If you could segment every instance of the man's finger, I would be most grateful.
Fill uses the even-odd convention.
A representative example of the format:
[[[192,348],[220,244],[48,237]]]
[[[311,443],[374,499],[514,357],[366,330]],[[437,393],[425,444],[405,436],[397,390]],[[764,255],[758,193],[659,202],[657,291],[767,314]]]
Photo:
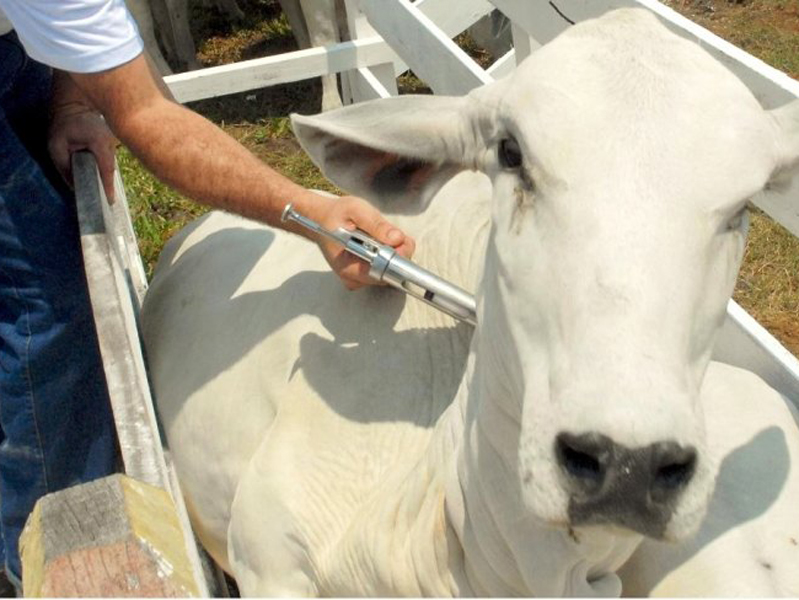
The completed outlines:
[[[377,283],[375,280],[369,277],[369,264],[343,251],[334,261],[333,267],[337,274],[346,282],[354,284],[358,287],[365,285]],[[356,289],[347,285],[348,289]]]
[[[60,175],[68,185],[72,186],[71,168],[69,151],[66,144],[52,141],[48,145],[48,150],[53,164]]]
[[[355,224],[380,242],[391,246],[397,249],[405,258],[410,258],[415,248],[415,242],[401,230],[385,219],[379,211],[369,205],[360,204],[359,207],[362,211],[361,216],[361,222]]]
[[[380,216],[378,216],[372,219],[371,226],[369,233],[375,237],[379,242],[390,245],[394,247],[401,245],[404,240],[404,234],[397,228]]]
[[[415,240],[411,237],[406,234],[403,241],[399,246],[395,246],[395,250],[402,256],[407,259],[411,259],[415,251]]]
[[[92,147],[91,150],[96,158],[101,179],[106,196],[110,205],[115,202],[114,187],[114,181],[115,159],[114,152],[106,146],[99,147]]]

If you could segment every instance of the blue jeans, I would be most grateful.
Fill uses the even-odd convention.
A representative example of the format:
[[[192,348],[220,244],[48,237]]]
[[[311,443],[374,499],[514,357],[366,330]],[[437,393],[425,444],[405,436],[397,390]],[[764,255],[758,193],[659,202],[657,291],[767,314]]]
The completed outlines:
[[[21,572],[17,541],[29,513],[42,495],[113,473],[116,466],[116,439],[82,262],[74,198],[54,173],[46,152],[47,107],[50,95],[50,70],[26,56],[13,33],[0,36],[0,527],[2,557],[9,577],[18,586]]]

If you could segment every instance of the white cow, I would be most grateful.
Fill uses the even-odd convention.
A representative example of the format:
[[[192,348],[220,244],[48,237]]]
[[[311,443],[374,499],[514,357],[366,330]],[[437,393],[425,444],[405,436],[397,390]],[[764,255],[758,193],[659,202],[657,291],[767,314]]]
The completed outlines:
[[[739,486],[724,479],[739,453],[755,488],[765,480],[795,499],[799,493],[799,430],[782,401],[758,379],[709,360],[744,248],[746,200],[799,162],[799,105],[765,112],[743,84],[700,48],[668,32],[648,12],[625,10],[579,24],[533,54],[509,77],[459,98],[403,96],[293,120],[299,140],[328,176],[344,188],[373,200],[418,240],[415,260],[477,294],[479,325],[473,330],[389,289],[346,293],[314,247],[302,240],[220,212],[206,216],[177,236],[164,252],[143,308],[143,330],[159,411],[198,535],[217,561],[236,578],[244,595],[613,595],[622,591],[616,571],[631,557],[647,565],[643,537],[680,543],[701,527],[708,507],[735,506]],[[783,564],[799,556],[781,537],[799,538],[798,511],[781,498],[759,542],[771,552],[770,584],[797,592]],[[683,575],[670,570],[624,573],[632,588],[649,590],[666,577]],[[729,517],[723,512],[709,515],[723,525],[703,525],[703,541],[715,545]],[[772,497],[763,493],[752,505],[768,515]],[[745,411],[745,421],[726,416],[723,404]],[[747,455],[751,440],[767,440]]]

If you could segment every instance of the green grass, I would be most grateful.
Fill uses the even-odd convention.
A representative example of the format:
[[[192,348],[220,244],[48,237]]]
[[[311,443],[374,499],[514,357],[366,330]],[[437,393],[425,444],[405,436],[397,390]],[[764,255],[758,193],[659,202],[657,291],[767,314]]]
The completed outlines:
[[[696,0],[687,3],[683,0],[664,0],[666,4],[679,11],[720,36],[794,78],[799,78],[799,3],[795,0],[750,0],[740,3],[734,3],[727,0]]]

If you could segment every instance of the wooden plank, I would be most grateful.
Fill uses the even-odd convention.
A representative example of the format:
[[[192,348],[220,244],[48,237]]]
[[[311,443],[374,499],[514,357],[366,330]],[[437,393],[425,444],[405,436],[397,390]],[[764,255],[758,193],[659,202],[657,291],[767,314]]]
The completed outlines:
[[[292,82],[338,72],[390,62],[396,55],[382,39],[376,37],[367,39],[349,41],[326,47],[318,47],[189,72],[169,76],[164,79],[178,102],[186,102],[262,88],[274,85]]]
[[[497,60],[487,69],[487,73],[496,80],[509,75],[515,70],[517,63],[514,49],[511,49],[504,55]]]
[[[535,50],[540,46],[536,39],[532,38],[525,30],[517,25],[512,24],[512,29],[513,45],[515,52],[516,66],[531,54]]]
[[[170,484],[171,495],[174,501],[177,515],[184,534],[186,551],[200,585],[201,596],[218,598],[222,597],[229,598],[230,594],[224,572],[200,544],[193,532],[176,470],[169,451],[165,448],[164,453]]]
[[[799,201],[799,177],[794,177],[787,188],[780,193],[772,192],[760,195],[753,198],[753,203],[790,231],[793,235],[799,237]]]
[[[713,359],[752,371],[781,393],[799,409],[799,361],[750,315],[731,299],[727,311],[727,317],[715,345]]]
[[[124,265],[132,294],[133,306],[137,319],[142,302],[148,286],[145,270],[139,251],[136,237],[130,215],[129,207],[119,169],[115,169],[114,175],[115,179],[114,183],[115,189],[121,191],[113,205],[109,207],[110,213],[106,212],[106,224],[110,220],[114,225],[114,236],[116,240],[118,249],[125,254],[124,259],[120,258],[120,262]]]
[[[464,31],[482,17],[495,8],[487,0],[460,0],[457,5],[457,10],[453,10],[452,0],[418,0],[414,5],[432,21],[448,38],[453,38]],[[399,75],[408,69],[407,65],[398,57],[395,61],[395,75]]]
[[[380,37],[358,39],[323,48],[315,48],[198,70],[169,76],[164,79],[176,100],[183,103],[317,77],[330,73],[335,73],[387,63],[395,64],[394,71],[395,75],[405,71],[407,67],[393,50]],[[461,0],[465,3],[456,10],[448,9],[448,0],[419,0],[418,9],[441,21],[441,29],[446,36],[453,37],[461,32],[493,7],[485,0]],[[384,80],[383,86],[392,91]]]
[[[372,25],[397,52],[405,63],[438,94],[461,95],[476,87],[494,80],[457,46],[451,39],[417,8],[407,0],[399,0],[389,3],[379,0],[361,0],[360,5]]]
[[[558,14],[556,7],[551,3],[543,1],[532,3],[527,0],[492,0],[493,4],[510,19],[513,25],[524,30],[541,45],[550,41],[570,25],[565,19]],[[604,7],[610,3],[600,0],[594,0],[600,14],[605,11]],[[558,6],[562,3],[558,0],[553,3]]]
[[[74,158],[74,173],[81,238],[89,288],[118,436],[126,473],[138,480],[156,486],[167,488],[166,470],[141,352],[141,346],[129,298],[130,294],[117,251],[108,238],[104,215],[109,210],[96,171],[94,159],[89,153],[75,153]]]
[[[395,64],[391,62],[371,67],[363,67],[342,73],[342,80],[346,83],[342,87],[348,92],[345,101],[349,103],[394,96],[398,95],[396,79]],[[356,0],[345,0],[345,8],[347,17],[349,34],[352,39],[361,39],[374,37],[378,34],[369,23]]]
[[[348,83],[353,102],[360,102],[375,99],[391,97],[397,95],[385,87],[382,80],[376,76],[373,70],[369,68],[361,68],[348,73],[349,77]]]
[[[136,314],[147,285],[128,211],[124,189],[118,176],[115,180],[115,204],[111,208],[105,198],[94,157],[86,151],[73,154],[73,175],[86,274],[120,449],[126,474],[140,481],[169,491],[178,507],[183,530],[182,540],[194,570],[198,588],[203,595],[208,595],[208,587],[203,575],[197,547],[188,521],[180,492],[172,487],[159,434],[137,328]]]
[[[196,597],[200,595],[189,559],[182,543],[181,530],[174,503],[166,490],[144,484],[119,474],[44,496],[39,500],[23,531],[20,542],[23,565],[23,589],[27,597]]]
[[[478,20],[492,11],[495,7],[486,0],[457,0],[457,4],[450,0],[418,0],[414,5],[419,10],[451,39],[464,31]]]

